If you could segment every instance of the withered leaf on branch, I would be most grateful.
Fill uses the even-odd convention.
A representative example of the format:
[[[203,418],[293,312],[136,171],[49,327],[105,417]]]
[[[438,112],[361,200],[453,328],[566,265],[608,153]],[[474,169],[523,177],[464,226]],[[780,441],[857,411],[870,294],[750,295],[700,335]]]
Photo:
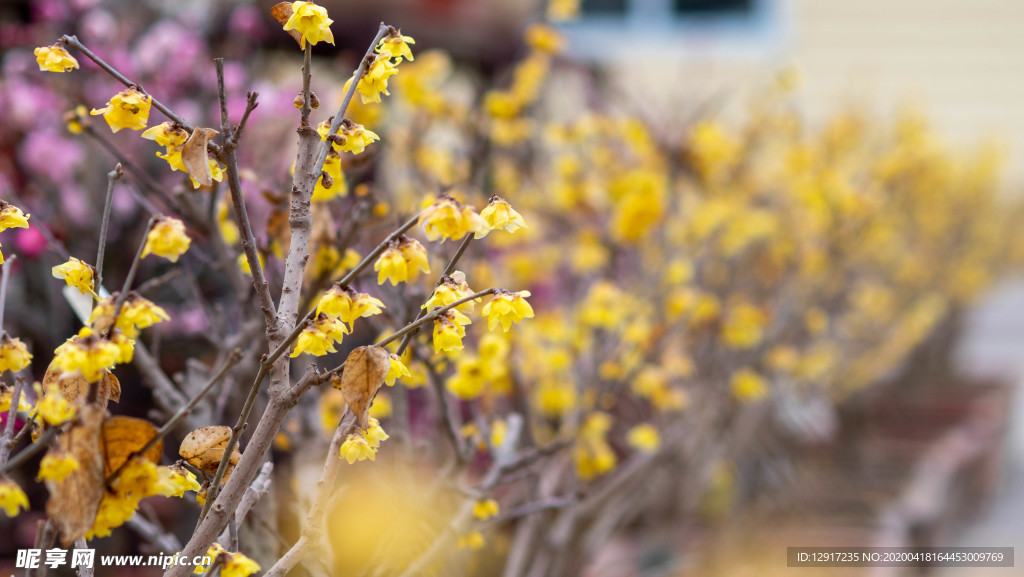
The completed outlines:
[[[88,395],[89,383],[80,372],[68,372],[62,371],[51,362],[43,378],[43,391],[53,384],[57,384],[63,396],[68,402],[81,406],[85,403]],[[100,407],[105,409],[109,401],[119,402],[121,391],[118,379],[110,371],[105,371],[99,384],[98,395],[98,402]]]
[[[222,458],[231,434],[231,428],[227,426],[208,426],[198,428],[189,433],[182,442],[179,448],[179,455],[192,465],[210,474],[215,474]],[[236,446],[229,460],[229,465],[224,477],[225,482],[240,458],[241,454]]]
[[[59,436],[50,451],[71,454],[78,462],[78,468],[59,481],[46,480],[49,498],[46,504],[47,515],[58,529],[62,546],[66,548],[77,539],[82,537],[94,524],[99,505],[104,493],[104,461],[100,446],[100,439],[104,410],[94,405],[85,405],[79,412],[79,420],[66,431]]]
[[[293,12],[292,6],[292,2],[280,2],[272,7],[270,12],[272,17],[276,19],[284,27],[291,17]],[[287,31],[292,38],[301,45],[301,40],[302,34],[297,30],[293,29]]]
[[[105,420],[102,425],[101,446],[105,459],[105,475],[109,475],[118,469],[157,434],[158,430],[155,426],[146,420],[123,416],[114,416]],[[161,440],[143,454],[138,456],[154,463],[158,463],[162,454],[163,444]]]
[[[382,385],[390,365],[389,354],[385,349],[371,345],[355,348],[347,358],[340,383],[333,383],[335,387],[341,390],[350,409],[357,418],[360,427],[366,429],[368,425],[368,412],[377,391]]]
[[[215,129],[196,127],[190,137],[182,146],[181,158],[188,174],[202,186],[207,187],[212,186],[213,182],[210,170],[207,150],[208,140],[219,133]]]

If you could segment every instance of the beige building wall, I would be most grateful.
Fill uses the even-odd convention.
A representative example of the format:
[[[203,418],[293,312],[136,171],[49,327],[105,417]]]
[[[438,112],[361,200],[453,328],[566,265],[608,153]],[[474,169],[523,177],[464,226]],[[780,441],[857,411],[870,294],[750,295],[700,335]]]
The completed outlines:
[[[1024,192],[1024,0],[792,0],[788,10],[791,21],[789,46],[784,48],[783,59],[792,61],[801,72],[801,99],[810,118],[818,118],[846,102],[868,103],[878,110],[889,112],[908,103],[922,106],[939,130],[957,145],[975,142],[992,135],[1008,145],[1008,176],[1011,186]]]

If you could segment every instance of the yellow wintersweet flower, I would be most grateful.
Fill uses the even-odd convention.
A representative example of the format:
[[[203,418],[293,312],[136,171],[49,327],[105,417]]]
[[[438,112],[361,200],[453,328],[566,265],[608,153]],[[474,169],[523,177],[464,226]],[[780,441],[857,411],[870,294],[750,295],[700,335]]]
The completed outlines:
[[[458,549],[481,550],[486,544],[485,537],[478,531],[473,531],[459,538],[457,545]]]
[[[525,35],[525,39],[528,45],[539,52],[547,54],[556,54],[562,51],[564,47],[565,41],[561,34],[555,29],[545,25],[537,23],[529,26],[526,30]]]
[[[386,51],[396,57],[401,57],[410,61],[414,60],[409,44],[415,44],[415,40],[411,37],[402,35],[399,28],[380,41],[377,48],[377,52],[381,52]]]
[[[154,494],[161,495],[167,497],[183,497],[186,491],[200,491],[201,487],[196,478],[192,473],[178,466],[173,466],[167,467],[161,466],[157,468],[159,477],[154,490]]]
[[[436,319],[434,324],[433,337],[433,342],[435,353],[440,352],[447,352],[461,350],[463,347],[462,340],[465,336],[465,330],[463,324],[452,319],[451,313],[467,318],[456,310],[451,309]]]
[[[763,340],[763,327],[767,320],[765,313],[758,308],[746,303],[741,303],[729,308],[724,321],[721,334],[723,340],[727,346],[737,349],[748,349],[757,346]]]
[[[339,154],[335,151],[331,149],[326,159],[323,170],[324,174],[317,180],[311,200],[315,202],[325,202],[337,197],[343,197],[348,195],[348,187],[347,182],[341,170],[341,159]]]
[[[138,294],[133,292],[128,295],[123,304],[115,326],[128,338],[134,338],[138,336],[140,330],[161,322],[170,320],[169,315],[159,306]],[[116,296],[112,295],[99,302],[93,309],[87,322],[97,330],[102,331],[107,329],[113,321],[113,315],[116,303]]]
[[[482,521],[492,518],[498,515],[501,510],[497,501],[493,499],[487,499],[485,500],[480,500],[475,503],[472,510],[474,517]]]
[[[123,354],[118,345],[97,335],[89,334],[85,336],[77,336],[70,339],[55,350],[54,365],[64,371],[80,371],[85,378],[91,383],[99,380],[103,371],[112,367],[119,359],[123,358]]]
[[[394,244],[384,251],[374,264],[374,270],[379,271],[378,276],[378,284],[384,284],[386,279],[394,286],[400,282],[404,282],[408,280],[408,269],[406,259],[400,250]]]
[[[105,108],[91,110],[90,115],[102,115],[114,133],[124,128],[135,130],[141,130],[146,127],[151,106],[152,98],[148,95],[141,93],[137,89],[130,87],[112,97]]]
[[[126,336],[117,329],[111,336],[109,341],[118,349],[118,353],[115,364],[126,364],[132,361],[134,353],[134,341]]]
[[[488,205],[480,214],[486,221],[491,230],[503,229],[512,234],[521,228],[527,228],[523,217],[511,207],[509,203],[497,195],[493,195]]]
[[[175,123],[168,121],[149,128],[142,133],[142,138],[153,140],[158,144],[165,147],[165,153],[156,152],[156,156],[166,161],[172,170],[187,172],[182,159],[182,145],[189,139],[189,133]]]
[[[399,356],[393,353],[389,353],[389,369],[385,378],[385,383],[389,386],[393,386],[398,378],[401,378],[407,376],[411,376],[410,372]]]
[[[41,71],[47,71],[63,73],[79,68],[79,64],[75,58],[69,54],[67,50],[60,43],[45,47],[38,47],[34,49],[34,54]]]
[[[469,400],[479,397],[483,390],[487,381],[484,362],[478,357],[470,356],[460,358],[457,365],[455,374],[447,380],[446,387],[449,392],[463,400]]]
[[[71,257],[67,262],[53,267],[51,272],[54,278],[62,279],[66,281],[67,285],[78,289],[81,294],[91,294],[95,296],[94,287],[94,268],[90,265],[74,257]]]
[[[487,222],[470,207],[463,207],[454,199],[448,196],[442,196],[420,213],[419,224],[423,225],[428,240],[448,239],[457,240],[472,231],[479,238],[485,235],[490,229]]]
[[[399,248],[406,261],[410,280],[415,278],[419,272],[426,274],[430,273],[429,261],[425,247],[418,241],[412,238],[402,236],[399,243]]]
[[[334,149],[340,151],[347,151],[357,155],[365,151],[366,146],[380,139],[378,135],[372,131],[365,129],[362,125],[353,123],[346,123],[346,125],[332,142]]]
[[[436,287],[430,299],[420,307],[424,309],[431,309],[435,307],[444,307],[473,294],[465,279],[465,274],[461,271],[455,271],[450,275],[444,278],[442,283]],[[462,303],[454,308],[458,311],[469,314],[474,313],[475,303],[482,300],[478,298]]]
[[[525,318],[534,318],[534,311],[525,298],[532,295],[529,291],[510,292],[506,291],[498,291],[488,303],[483,306],[482,313],[488,320],[488,329],[492,331],[500,324],[505,332],[508,332],[512,323],[521,321]]]
[[[33,355],[27,351],[27,346],[18,338],[11,338],[8,334],[4,333],[0,340],[0,374],[7,371],[14,373],[19,372],[29,366]]]
[[[0,386],[0,413],[7,413],[10,409],[13,398],[13,391],[11,388],[4,386]],[[20,412],[30,412],[33,408],[31,404],[25,400],[24,391],[18,401],[18,405],[17,410]]]
[[[221,577],[247,577],[259,571],[261,566],[249,557],[239,552],[230,553],[226,552],[220,554],[227,556],[221,568]]]
[[[34,388],[39,399],[36,404],[38,415],[48,424],[52,426],[60,425],[73,419],[77,413],[76,406],[65,399],[58,385],[54,384],[47,386],[44,392],[41,384],[35,383]]]
[[[373,55],[371,64],[364,70],[364,74],[358,81],[356,88],[363,104],[372,102],[381,103],[380,94],[390,95],[387,89],[388,78],[398,73],[397,65],[403,59],[399,56],[394,63],[391,61],[392,55],[387,49],[380,49],[378,54]],[[347,93],[350,88],[354,75],[345,84],[344,89]]]
[[[337,352],[333,345],[334,341],[311,320],[307,322],[307,326],[300,334],[296,341],[295,347],[290,357],[294,358],[301,354],[311,354],[315,356],[323,356],[330,352]]]
[[[208,165],[212,181],[222,182],[225,174],[224,167],[217,161],[213,158],[208,156]],[[197,180],[190,175],[190,181],[194,189],[199,189],[201,185]]]
[[[172,262],[176,262],[181,255],[188,251],[191,241],[186,232],[184,223],[178,219],[161,216],[157,220],[147,236],[147,240],[141,255],[142,259],[152,253],[165,258]]]
[[[748,368],[742,368],[733,373],[730,384],[733,396],[738,400],[745,403],[759,401],[768,395],[768,386],[766,382],[762,377],[752,370]]]
[[[333,34],[329,27],[333,22],[328,16],[325,8],[310,2],[296,1],[291,4],[292,14],[283,27],[284,31],[296,30],[301,33],[300,46],[305,49],[307,41],[311,46],[323,41],[334,45]]]
[[[0,232],[12,228],[29,228],[28,220],[30,216],[23,213],[21,209],[5,201],[0,200]]]
[[[335,284],[319,299],[316,311],[318,315],[325,314],[336,317],[348,324],[350,328],[357,318],[380,314],[385,307],[379,299]]]
[[[547,7],[547,18],[553,21],[564,21],[573,19],[579,16],[580,8],[580,0],[549,0]]]
[[[60,482],[70,474],[79,468],[79,461],[72,455],[66,452],[58,453],[49,452],[41,459],[37,480],[51,480],[56,482]]]
[[[642,424],[632,427],[627,434],[627,441],[629,445],[645,453],[653,453],[657,451],[661,443],[659,432],[653,425],[647,424]]]
[[[384,430],[376,418],[370,417],[368,421],[369,428],[362,432],[370,448],[375,450],[379,447],[381,442],[389,439],[389,436]]]
[[[346,440],[342,445],[340,449],[340,456],[350,464],[368,459],[375,462],[376,451],[370,445],[366,438],[359,434],[353,434],[348,436]]]
[[[21,488],[14,482],[4,477],[0,482],[0,506],[8,517],[16,517],[19,513],[20,509],[28,510],[29,504],[27,496]]]

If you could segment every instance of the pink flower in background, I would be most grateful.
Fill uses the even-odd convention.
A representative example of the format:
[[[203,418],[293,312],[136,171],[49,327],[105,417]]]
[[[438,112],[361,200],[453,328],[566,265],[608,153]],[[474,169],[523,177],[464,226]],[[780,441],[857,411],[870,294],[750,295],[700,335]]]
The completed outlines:
[[[15,232],[14,243],[18,254],[28,258],[37,258],[47,247],[47,241],[37,227],[31,226],[29,228],[23,229],[17,229]]]
[[[63,185],[70,183],[73,179],[73,175],[76,167],[84,159],[84,153],[79,142],[65,137],[51,130],[35,130],[28,133],[19,150],[19,158],[24,165],[38,176],[44,176],[56,184]]]

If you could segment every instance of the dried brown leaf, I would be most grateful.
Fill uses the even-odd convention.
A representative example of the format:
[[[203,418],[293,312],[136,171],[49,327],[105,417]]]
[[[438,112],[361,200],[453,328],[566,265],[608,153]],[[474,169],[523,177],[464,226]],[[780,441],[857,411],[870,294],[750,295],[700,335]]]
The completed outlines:
[[[282,2],[272,6],[270,13],[283,27],[290,18],[293,12],[291,2]],[[288,30],[289,35],[301,45],[301,33],[296,30]]]
[[[382,385],[389,368],[390,362],[388,352],[380,347],[371,345],[357,348],[351,352],[346,361],[344,370],[340,380],[335,386],[341,390],[350,409],[357,418],[361,428],[366,429],[368,425],[368,412],[377,391]]]
[[[179,455],[192,465],[211,474],[215,473],[224,454],[231,432],[231,428],[227,426],[207,426],[198,428],[188,434],[179,447]],[[223,479],[227,480],[234,466],[240,458],[241,454],[236,446],[229,460],[229,466]]]
[[[106,476],[118,470],[129,458],[137,452],[157,434],[158,429],[148,421],[136,418],[123,416],[114,416],[105,420],[102,427],[101,444],[105,458]],[[140,456],[154,463],[158,463],[162,454],[164,444],[160,441]]]
[[[210,170],[207,150],[208,140],[219,133],[215,129],[196,127],[187,141],[183,144],[181,153],[182,161],[189,175],[201,185],[207,187],[212,186],[213,182]]]
[[[46,485],[50,495],[46,505],[46,511],[49,518],[56,526],[60,536],[62,546],[66,547],[85,534],[94,524],[99,505],[104,493],[104,460],[100,448],[100,439],[104,410],[94,405],[86,405],[80,409],[78,421],[58,437],[50,451],[60,453],[67,452],[78,460],[78,468],[60,481],[47,480]]]
[[[51,362],[43,378],[44,391],[51,385],[56,384],[66,400],[71,403],[81,405],[85,403],[88,395],[89,383],[80,372],[63,372]],[[105,409],[109,401],[119,402],[121,391],[118,379],[110,371],[105,371],[99,385],[98,396],[99,406]]]

